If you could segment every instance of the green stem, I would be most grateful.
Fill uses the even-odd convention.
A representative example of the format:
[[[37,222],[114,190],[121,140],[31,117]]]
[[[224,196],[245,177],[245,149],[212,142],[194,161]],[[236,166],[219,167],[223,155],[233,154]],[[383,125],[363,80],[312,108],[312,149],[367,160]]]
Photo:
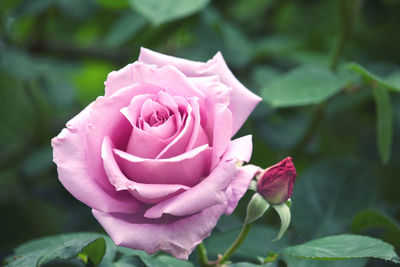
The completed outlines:
[[[203,243],[200,243],[197,247],[197,249],[200,265],[204,267],[206,266],[210,266],[208,258],[206,249]]]
[[[219,266],[220,265],[226,262],[230,257],[243,242],[246,238],[252,226],[252,223],[250,223],[243,225],[243,226],[240,233],[234,242],[231,246],[223,255],[218,261]]]
[[[339,10],[341,17],[341,25],[339,35],[337,40],[334,46],[332,54],[330,66],[331,70],[335,71],[341,55],[343,51],[345,42],[347,38],[349,30],[349,24],[348,11],[346,3],[346,0],[340,0],[339,3]]]
[[[339,0],[339,6],[340,10],[339,10],[341,17],[341,25],[339,35],[336,43],[333,49],[330,66],[331,70],[336,71],[339,60],[343,52],[345,44],[351,33],[355,22],[361,9],[364,0],[355,0],[350,10],[347,5],[348,1],[346,0]]]
[[[355,0],[350,10],[347,5],[348,0],[340,0],[339,4],[341,19],[341,25],[339,35],[337,41],[334,46],[332,51],[332,55],[330,65],[331,71],[336,71],[339,60],[343,52],[346,42],[350,35],[355,22],[361,9],[364,0]],[[299,142],[297,146],[293,150],[293,156],[296,157],[301,153],[302,153],[305,147],[319,125],[324,115],[327,104],[323,103],[316,107],[310,124],[306,132],[303,137]]]

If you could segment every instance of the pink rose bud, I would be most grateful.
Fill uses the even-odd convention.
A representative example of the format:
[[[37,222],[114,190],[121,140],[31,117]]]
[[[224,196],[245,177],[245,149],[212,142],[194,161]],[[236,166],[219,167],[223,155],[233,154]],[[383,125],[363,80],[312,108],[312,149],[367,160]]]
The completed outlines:
[[[257,176],[257,190],[266,200],[272,204],[280,204],[284,202],[290,198],[292,194],[293,190],[294,183],[296,179],[297,174],[291,157],[288,157],[280,162],[266,169]]]

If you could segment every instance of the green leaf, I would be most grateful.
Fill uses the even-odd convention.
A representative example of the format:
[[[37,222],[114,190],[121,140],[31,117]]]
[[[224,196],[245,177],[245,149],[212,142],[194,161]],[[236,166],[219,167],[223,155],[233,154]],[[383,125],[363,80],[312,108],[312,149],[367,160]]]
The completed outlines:
[[[140,16],[134,12],[130,11],[118,18],[114,24],[112,25],[110,30],[106,36],[104,43],[107,47],[111,47],[111,48],[120,46],[137,35],[139,31],[140,31],[146,26],[147,22],[144,18]]]
[[[85,247],[81,253],[87,256],[95,266],[99,265],[102,260],[103,256],[105,255],[106,249],[106,244],[104,239],[102,238],[98,238],[87,246],[88,247]]]
[[[103,235],[92,233],[73,233],[71,234],[66,234],[43,238],[30,241],[20,246],[15,249],[15,255],[11,256],[7,266],[11,267],[18,266],[41,266],[54,261],[65,261],[77,259],[78,255],[82,258],[88,258],[96,266],[100,263],[106,251],[106,243],[102,236]]]
[[[35,1],[24,1],[16,13],[17,15],[21,16],[25,15],[26,16],[36,16],[44,12],[51,7],[54,3],[54,1],[48,0],[37,0]]]
[[[396,71],[392,73],[387,77],[386,78],[386,79],[389,83],[393,85],[397,88],[400,88],[400,70],[399,70],[397,71]]]
[[[240,31],[239,28],[235,27],[221,19],[220,22],[220,32],[223,45],[221,49],[223,53],[225,58],[229,61],[229,65],[236,67],[242,67],[247,65],[251,60],[255,51],[253,42],[252,42],[247,38],[246,34]]]
[[[353,217],[359,212],[366,209],[374,199],[376,195],[376,180],[371,169],[363,161],[349,157],[345,157],[341,156],[340,158],[330,157],[316,161],[301,173],[301,177],[297,180],[292,197],[293,204],[291,208],[292,224],[297,234],[308,240],[339,233],[347,230]]]
[[[351,70],[359,74],[365,79],[369,82],[375,82],[389,90],[393,91],[400,92],[400,84],[393,79],[395,78],[384,79],[374,74],[359,64],[357,63],[349,63],[345,65],[346,68]]]
[[[232,214],[228,216],[224,215],[219,219],[217,224],[216,227],[219,231],[224,232],[228,231],[241,227],[243,224],[241,217],[240,219],[236,214]]]
[[[247,207],[246,216],[244,222],[244,224],[248,224],[253,222],[259,218],[267,211],[270,206],[270,204],[265,200],[263,196],[258,193],[255,193],[250,200]]]
[[[347,81],[343,76],[334,74],[327,68],[308,66],[300,66],[276,79],[262,88],[262,96],[266,102],[275,107],[286,107],[308,105],[321,103],[340,91]]]
[[[356,233],[374,228],[382,229],[383,231],[381,238],[385,241],[390,243],[396,246],[400,246],[400,225],[392,218],[388,215],[381,212],[377,210],[366,210],[361,212],[354,218],[351,227],[351,232]]]
[[[255,267],[259,266],[257,267],[264,266],[270,266],[270,264],[266,264],[260,265],[262,264],[257,264],[246,262],[241,262],[237,263],[229,264],[229,267]]]
[[[286,231],[290,223],[291,217],[289,206],[285,203],[282,203],[278,205],[272,205],[272,206],[278,214],[280,218],[281,222],[281,226],[277,236],[273,241],[276,241],[280,239]]]
[[[118,10],[123,9],[129,8],[129,6],[126,0],[115,0],[111,1],[107,0],[96,0],[98,4],[105,8],[110,9]]]
[[[163,254],[155,256],[154,259],[154,261],[149,261],[147,260],[148,263],[152,263],[147,266],[151,266],[170,267],[191,267],[195,266],[189,261],[180,260],[173,257],[169,255]],[[157,264],[154,263],[157,262]]]
[[[165,0],[161,1],[157,0],[127,0],[132,7],[134,9],[149,20],[152,24],[156,26],[164,23],[182,18],[193,14],[201,10],[208,4],[209,0]]]
[[[363,258],[351,259],[332,261],[321,261],[308,258],[303,258],[287,256],[283,256],[282,258],[285,263],[286,263],[287,267],[365,267],[367,262],[368,262],[368,258]]]
[[[282,112],[268,117],[270,118],[268,121],[264,121],[258,125],[259,130],[263,137],[266,142],[274,148],[279,149],[283,149],[287,151],[297,144],[304,136],[311,122],[310,112],[305,111],[297,109],[296,112],[290,112],[282,114]]]
[[[376,105],[377,115],[377,141],[379,154],[381,158],[383,163],[385,164],[389,161],[391,153],[391,149],[393,133],[393,116],[392,107],[389,94],[386,89],[381,87],[382,86],[378,86],[373,89],[373,93]]]
[[[147,266],[156,267],[193,267],[192,263],[188,261],[179,260],[167,254],[148,255],[146,252],[122,247],[118,247],[118,252],[119,252],[126,256],[132,256],[139,257],[142,262]]]
[[[261,87],[269,83],[281,75],[277,68],[272,67],[268,65],[261,65],[253,68],[251,73],[252,79],[254,82],[256,86]]]
[[[103,262],[101,266],[100,264],[100,267],[109,267],[111,266],[116,267],[133,267],[131,266],[140,267],[147,267],[141,260],[139,257],[135,256],[123,256],[115,262]]]
[[[352,226],[351,227],[351,231],[354,232],[358,232],[367,229],[375,227],[384,227],[390,230],[399,234],[400,234],[400,226],[395,220],[384,214],[378,211],[374,210],[367,210],[360,212],[353,220]]]
[[[304,258],[310,258],[318,260],[338,260],[358,258],[376,258],[391,261],[396,263],[400,263],[400,259],[396,254],[392,245],[389,244],[378,239],[365,236],[345,234],[344,235],[330,236],[310,241],[303,244],[289,247],[282,250],[279,254]]]

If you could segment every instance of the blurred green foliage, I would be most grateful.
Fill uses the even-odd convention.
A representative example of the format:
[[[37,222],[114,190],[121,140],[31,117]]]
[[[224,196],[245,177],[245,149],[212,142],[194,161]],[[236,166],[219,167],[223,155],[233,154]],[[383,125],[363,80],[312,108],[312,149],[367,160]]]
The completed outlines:
[[[74,231],[102,231],[89,210],[66,192],[58,181],[49,140],[58,134],[66,122],[104,91],[104,82],[108,73],[136,60],[141,45],[163,53],[204,61],[221,51],[235,75],[250,89],[264,98],[265,102],[258,106],[238,135],[253,133],[254,147],[252,163],[267,167],[289,155],[293,156],[299,175],[294,189],[291,225],[283,240],[270,243],[279,226],[279,217],[264,217],[252,231],[248,239],[234,256],[235,261],[266,257],[268,251],[275,252],[284,247],[333,234],[358,233],[380,238],[395,246],[396,252],[400,251],[399,223],[400,219],[400,137],[400,89],[400,2],[396,0],[348,0],[332,1],[304,0],[216,0],[210,1],[154,0],[0,0],[0,258],[10,255],[16,245],[35,237]],[[206,241],[211,257],[221,253],[238,231],[249,195],[245,195],[234,215],[222,219],[213,236]],[[316,262],[288,257],[282,258],[290,266],[389,266],[389,262],[357,260],[346,262]],[[119,259],[126,264],[134,259]]]

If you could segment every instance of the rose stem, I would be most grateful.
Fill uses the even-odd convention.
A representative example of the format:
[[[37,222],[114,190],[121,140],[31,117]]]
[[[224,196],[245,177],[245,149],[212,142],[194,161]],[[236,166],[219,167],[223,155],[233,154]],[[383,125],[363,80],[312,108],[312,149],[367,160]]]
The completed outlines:
[[[197,249],[199,260],[201,266],[210,266],[208,258],[206,249],[203,243],[200,243],[197,247]]]
[[[222,257],[218,260],[218,264],[220,265],[227,261],[229,258],[234,252],[243,242],[246,238],[252,226],[252,223],[248,223],[250,224],[246,224],[242,227],[241,231],[236,239],[229,249],[224,253]]]

